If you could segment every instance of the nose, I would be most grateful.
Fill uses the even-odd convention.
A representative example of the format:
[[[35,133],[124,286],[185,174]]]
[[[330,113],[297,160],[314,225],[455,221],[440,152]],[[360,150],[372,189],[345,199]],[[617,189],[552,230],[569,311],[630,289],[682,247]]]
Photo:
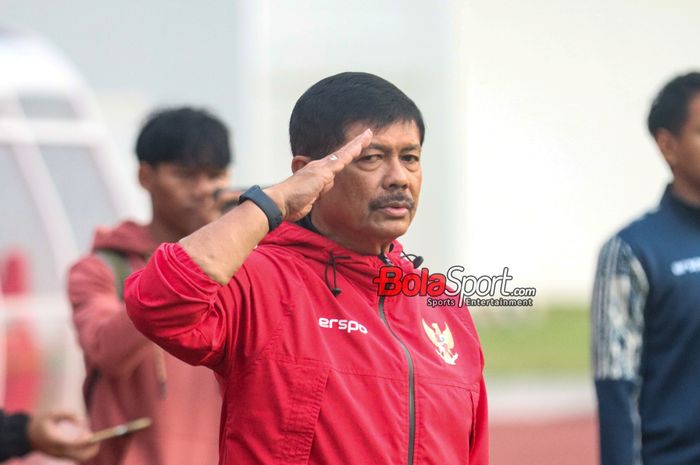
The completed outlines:
[[[386,158],[385,166],[384,187],[389,190],[394,190],[399,189],[403,190],[408,188],[409,183],[409,179],[406,167],[402,164],[399,156],[391,156]]]

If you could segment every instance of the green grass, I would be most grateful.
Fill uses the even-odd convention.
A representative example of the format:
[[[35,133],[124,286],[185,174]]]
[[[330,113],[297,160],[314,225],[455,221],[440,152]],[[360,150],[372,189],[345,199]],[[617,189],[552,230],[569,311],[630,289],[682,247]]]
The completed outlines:
[[[558,305],[545,310],[525,309],[516,310],[487,308],[473,312],[485,355],[487,376],[550,376],[570,376],[587,375],[590,369],[589,342],[590,327],[588,310],[582,306],[568,306]]]

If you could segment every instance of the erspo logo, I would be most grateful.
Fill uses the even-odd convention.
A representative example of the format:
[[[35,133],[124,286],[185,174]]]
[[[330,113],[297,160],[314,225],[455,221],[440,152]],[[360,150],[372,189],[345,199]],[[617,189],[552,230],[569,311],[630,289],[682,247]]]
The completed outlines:
[[[363,334],[367,334],[368,332],[365,326],[358,322],[353,320],[339,319],[319,318],[318,323],[321,328],[334,329],[347,332],[349,334],[353,332],[358,331]]]

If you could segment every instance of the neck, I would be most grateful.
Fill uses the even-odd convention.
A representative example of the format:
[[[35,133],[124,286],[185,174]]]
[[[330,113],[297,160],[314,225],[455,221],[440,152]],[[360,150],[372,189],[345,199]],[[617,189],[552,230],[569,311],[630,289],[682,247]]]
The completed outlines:
[[[364,236],[360,233],[356,234],[339,234],[335,232],[325,224],[310,213],[309,220],[318,232],[325,237],[330,239],[344,248],[351,250],[362,255],[378,255],[382,253],[388,254],[391,241],[380,241],[372,240]]]
[[[685,203],[694,207],[700,207],[700,191],[693,186],[689,183],[679,179],[674,179],[672,186],[672,190],[675,196],[679,199]]]

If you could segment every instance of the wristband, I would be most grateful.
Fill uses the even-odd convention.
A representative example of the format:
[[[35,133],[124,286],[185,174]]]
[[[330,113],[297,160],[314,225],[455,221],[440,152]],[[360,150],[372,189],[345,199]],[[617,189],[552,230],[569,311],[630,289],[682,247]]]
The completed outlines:
[[[259,185],[254,185],[245,191],[239,198],[239,204],[247,200],[251,201],[259,207],[265,214],[268,220],[269,231],[272,231],[280,225],[282,221],[282,214],[280,210],[268,195],[263,192]]]

